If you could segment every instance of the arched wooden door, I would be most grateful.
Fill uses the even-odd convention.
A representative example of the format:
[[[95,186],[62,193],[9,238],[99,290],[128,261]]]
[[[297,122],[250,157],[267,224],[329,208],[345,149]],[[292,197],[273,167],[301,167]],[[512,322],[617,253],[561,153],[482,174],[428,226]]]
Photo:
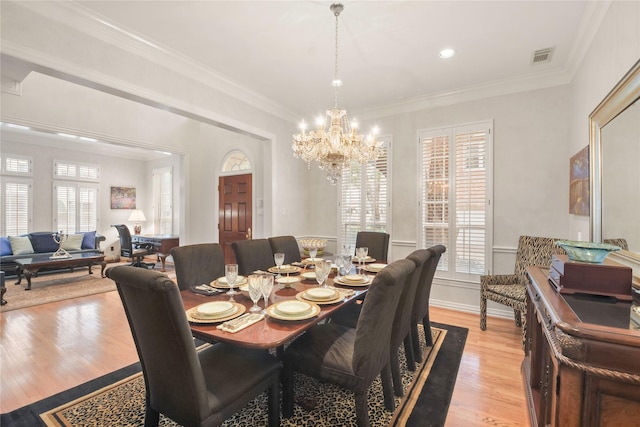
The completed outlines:
[[[232,241],[251,239],[252,221],[252,174],[242,174],[244,175],[221,176],[219,179],[219,221],[218,225],[219,233],[219,242],[223,249],[225,257],[225,263],[236,263],[235,255],[231,246]]]

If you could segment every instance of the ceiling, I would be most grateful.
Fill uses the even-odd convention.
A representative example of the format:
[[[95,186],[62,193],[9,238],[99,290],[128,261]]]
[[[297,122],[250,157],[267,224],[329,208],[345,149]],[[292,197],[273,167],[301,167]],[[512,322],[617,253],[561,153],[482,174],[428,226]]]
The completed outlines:
[[[339,40],[338,76],[344,84],[339,90],[339,106],[348,110],[350,118],[366,118],[449,103],[569,83],[608,6],[609,1],[514,1],[346,1],[338,22]],[[333,80],[335,63],[335,18],[330,10],[331,1],[150,1],[78,1],[57,3],[57,7],[73,9],[93,26],[66,22],[92,34],[110,32],[143,48],[139,50],[163,66],[169,64],[192,73],[206,84],[236,93],[260,108],[274,107],[270,112],[295,122],[304,119],[309,122],[334,104]],[[553,47],[549,62],[532,64],[533,51]],[[438,52],[446,47],[456,50],[454,58],[441,59]],[[135,151],[121,154],[129,158],[137,157]]]
[[[485,90],[519,90],[568,83],[597,25],[598,13],[608,2],[595,1],[346,1],[339,19],[339,78],[344,82],[338,93],[340,106],[358,114],[370,114],[442,97]],[[254,94],[275,102],[297,119],[315,116],[333,105],[334,96],[331,84],[334,75],[335,19],[329,8],[330,1],[77,1],[77,5],[99,22],[145,42],[150,46],[171,52],[180,58]],[[554,48],[550,62],[532,65],[532,55],[534,50]],[[446,60],[439,58],[439,51],[445,47],[455,48],[456,56]]]

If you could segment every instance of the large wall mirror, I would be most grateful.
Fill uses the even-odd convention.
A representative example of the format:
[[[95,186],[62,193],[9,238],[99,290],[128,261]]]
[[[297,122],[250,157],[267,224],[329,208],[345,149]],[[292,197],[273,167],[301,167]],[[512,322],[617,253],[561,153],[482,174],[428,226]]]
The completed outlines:
[[[617,238],[625,238],[631,251],[640,253],[640,61],[638,61],[594,111],[590,116],[590,179],[591,197],[590,202],[591,240],[599,242],[604,239]]]

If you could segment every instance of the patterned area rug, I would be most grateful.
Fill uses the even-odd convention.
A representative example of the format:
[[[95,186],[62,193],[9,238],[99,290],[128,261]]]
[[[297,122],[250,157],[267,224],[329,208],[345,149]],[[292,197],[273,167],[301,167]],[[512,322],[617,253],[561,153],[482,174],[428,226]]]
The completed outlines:
[[[115,283],[110,279],[100,277],[101,266],[92,266],[92,274],[88,274],[88,268],[84,267],[74,269],[74,271],[52,272],[46,272],[32,278],[32,290],[25,291],[26,279],[23,277],[20,285],[15,285],[17,278],[11,277],[4,280],[7,291],[4,298],[8,303],[0,307],[0,312],[14,310],[43,304],[116,290]],[[175,278],[174,264],[166,263],[166,273],[170,278]],[[128,262],[108,263],[105,271],[114,266],[128,264]]]
[[[396,398],[396,413],[387,412],[384,408],[381,383],[378,378],[369,389],[369,412],[372,426],[443,426],[450,402],[467,333],[467,329],[433,323],[434,346],[427,348],[421,331],[421,345],[424,350],[423,362],[415,372],[407,371],[404,356],[404,350],[400,350],[402,376],[406,392],[402,399]],[[19,427],[41,425],[53,427],[108,426],[142,426],[144,422],[144,382],[138,363],[24,408],[2,415],[0,424]],[[295,375],[295,396],[314,402],[313,408],[296,406],[294,416],[288,419],[282,419],[282,426],[356,426],[353,394],[338,387],[301,375]],[[252,401],[241,411],[225,422],[222,426],[267,426],[266,393]],[[161,417],[161,426],[177,426],[169,419]]]

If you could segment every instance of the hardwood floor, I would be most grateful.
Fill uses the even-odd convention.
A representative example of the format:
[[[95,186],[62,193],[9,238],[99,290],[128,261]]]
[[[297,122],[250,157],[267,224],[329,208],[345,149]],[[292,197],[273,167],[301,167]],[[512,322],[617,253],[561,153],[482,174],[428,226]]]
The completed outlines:
[[[4,413],[39,400],[135,362],[137,358],[134,345],[119,298],[115,291],[101,294],[2,313],[0,319],[2,349],[0,353],[0,411]],[[479,319],[477,315],[433,307],[430,314],[432,321],[469,328],[469,332],[447,419],[446,426],[528,426],[524,392],[520,372],[523,353],[520,347],[520,331],[511,320],[489,318],[487,331],[483,332],[479,329]]]

